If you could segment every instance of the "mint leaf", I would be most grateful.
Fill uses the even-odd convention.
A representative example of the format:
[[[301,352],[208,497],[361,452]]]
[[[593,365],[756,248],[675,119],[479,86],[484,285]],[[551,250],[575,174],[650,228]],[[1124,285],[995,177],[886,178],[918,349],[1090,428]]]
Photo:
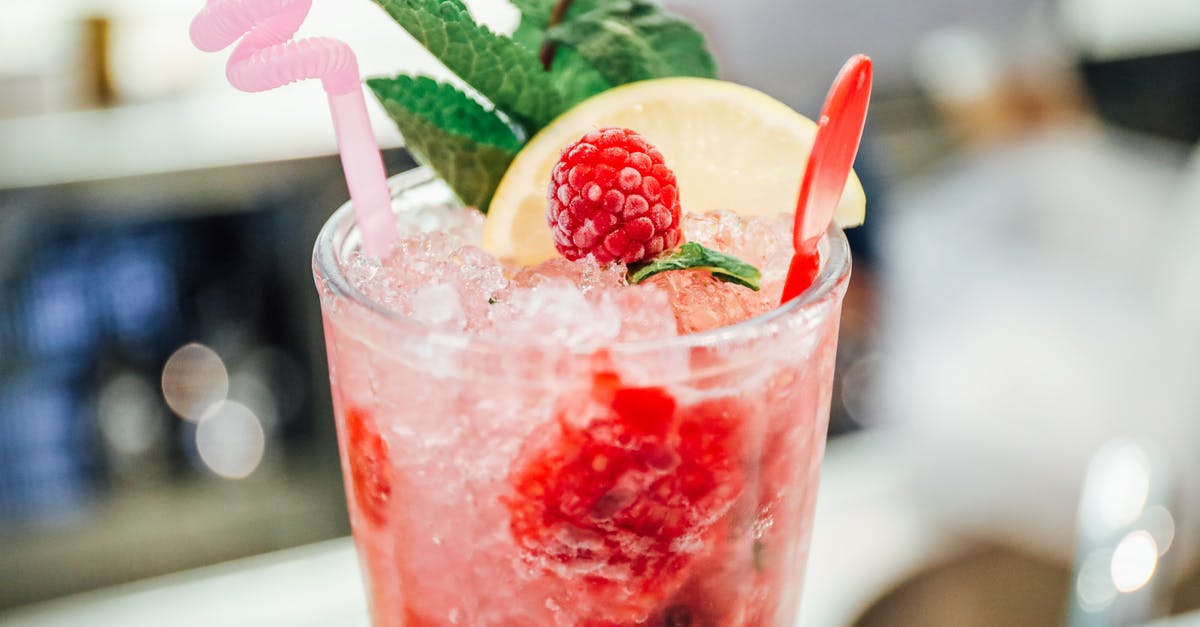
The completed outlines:
[[[553,80],[563,94],[568,108],[589,97],[611,88],[612,84],[580,54],[569,47],[556,47],[550,70]],[[521,21],[511,37],[518,43],[540,55],[551,16],[559,0],[512,0],[521,13]],[[568,9],[564,21],[569,21],[596,8],[603,0],[574,0]]]
[[[544,32],[548,25],[556,0],[512,0],[512,4],[520,11],[521,18],[511,38],[536,54],[539,50],[544,38]]]
[[[460,0],[373,0],[383,8],[413,37],[451,70],[504,112],[523,125],[531,133],[541,128],[566,108],[564,97],[540,65],[536,52],[475,22]]]
[[[511,0],[512,4],[521,12],[521,25],[537,31],[544,31],[548,26],[556,5],[562,0]],[[564,21],[568,21],[574,17],[591,11],[613,0],[573,0],[567,12]]]
[[[488,109],[452,85],[441,83],[429,77],[401,75],[391,78],[368,78],[367,83],[381,103],[391,111],[391,105],[400,106],[423,115],[448,133],[465,136],[479,143],[514,151],[521,149],[522,142],[514,130],[496,111]]]
[[[522,19],[510,37],[517,43],[536,54],[540,48],[544,35],[544,27],[539,27],[530,23],[526,20]]]
[[[540,26],[544,27],[556,3],[556,0],[511,0],[512,5],[517,8],[521,15],[523,20],[528,20],[538,25],[540,19]]]
[[[418,159],[432,167],[451,187],[464,203],[486,212],[494,191],[512,159],[522,146],[521,140],[513,130],[495,111],[489,110],[453,86],[425,77],[402,76],[370,79],[366,82],[405,136],[406,146]]]
[[[571,46],[557,46],[550,71],[568,103],[568,107],[619,84],[637,79],[625,79],[627,72],[617,71],[608,77],[595,67],[590,60]],[[546,36],[552,14],[561,0],[511,0],[521,13],[521,20],[512,38],[531,50],[540,52]],[[582,33],[583,38],[591,36],[596,18],[611,12],[627,11],[631,9],[627,0],[573,0],[560,26],[556,25],[554,32]],[[551,38],[557,45],[559,40]],[[612,76],[616,76],[619,80],[612,80]],[[664,76],[674,74],[668,71]]]
[[[577,50],[612,86],[640,80],[671,76],[693,76],[715,78],[716,70],[715,61],[708,51],[704,35],[685,20],[646,0],[614,0],[548,29],[546,37],[559,44]]]
[[[392,116],[403,129],[407,147],[417,160],[430,166],[448,183],[465,206],[475,207],[486,214],[493,195],[504,173],[513,159],[514,154],[491,146],[476,144],[465,138],[448,134],[425,118],[394,112]]]
[[[615,86],[577,51],[568,47],[560,47],[555,54],[551,72],[569,108],[589,97]]]
[[[513,35],[513,39],[533,50],[537,50],[541,43],[543,32],[547,26],[556,0],[511,0],[512,4],[517,8],[521,15],[521,19]]]
[[[682,245],[679,249],[644,263],[630,266],[627,279],[630,284],[638,284],[652,276],[666,271],[692,269],[709,271],[716,279],[744,286],[755,291],[760,290],[761,273],[757,268],[730,255],[707,248],[697,243],[691,242]]]

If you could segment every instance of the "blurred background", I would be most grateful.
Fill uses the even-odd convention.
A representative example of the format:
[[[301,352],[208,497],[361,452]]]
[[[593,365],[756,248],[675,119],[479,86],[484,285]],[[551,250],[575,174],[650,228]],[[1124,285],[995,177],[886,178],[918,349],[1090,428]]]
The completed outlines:
[[[844,318],[827,481],[863,498],[844,507],[861,522],[843,526],[866,569],[839,579],[821,574],[836,550],[819,517],[807,598],[863,588],[858,610],[805,619],[814,625],[1085,625],[1089,615],[1143,617],[1200,607],[1194,560],[1200,483],[1200,158],[1200,3],[1195,0],[843,0],[674,0],[666,3],[707,30],[725,77],[762,89],[814,117],[840,63],[860,50],[876,60],[876,90],[858,168],[868,192],[868,224],[852,233],[856,267]],[[0,613],[61,596],[348,534],[309,257],[317,229],[346,195],[324,98],[315,82],[257,95],[237,92],[224,81],[225,54],[205,55],[189,46],[186,27],[201,3],[142,0],[0,0],[0,488]],[[368,0],[318,0],[300,35],[339,36],[357,51],[364,74],[446,72]],[[917,516],[928,545],[897,535],[917,557],[886,582],[862,573],[890,570],[885,521],[908,520],[886,506]],[[372,104],[374,126],[392,174],[412,165],[391,122]],[[516,13],[502,0],[469,1],[479,20],[511,29]],[[839,457],[873,464],[886,496],[860,485],[870,473],[840,470]]]

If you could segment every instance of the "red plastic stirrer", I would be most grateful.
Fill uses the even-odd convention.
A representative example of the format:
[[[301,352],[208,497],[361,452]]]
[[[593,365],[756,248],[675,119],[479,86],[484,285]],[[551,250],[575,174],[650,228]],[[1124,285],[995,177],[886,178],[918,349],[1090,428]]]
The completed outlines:
[[[866,55],[859,54],[851,58],[843,67],[836,78],[824,104],[818,123],[818,129],[801,184],[794,225],[794,253],[781,300],[781,305],[802,293],[815,280],[819,267],[818,243],[830,225],[852,167],[860,142],[867,112],[872,80],[872,62]]]

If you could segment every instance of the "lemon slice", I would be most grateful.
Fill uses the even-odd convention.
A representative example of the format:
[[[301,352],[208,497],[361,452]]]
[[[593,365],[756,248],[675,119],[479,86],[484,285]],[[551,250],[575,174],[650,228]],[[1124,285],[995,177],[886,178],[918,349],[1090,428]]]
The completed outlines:
[[[770,215],[795,212],[800,182],[816,132],[816,123],[762,92],[733,83],[702,78],[666,78],[638,82],[611,89],[584,101],[553,121],[527,143],[509,166],[492,199],[484,230],[483,247],[493,254],[529,265],[556,255],[546,216],[546,195],[552,169],[564,148],[592,129],[609,126],[627,127],[640,133],[663,153],[666,164],[676,172],[682,209],[686,212],[705,212],[718,209],[730,209],[743,214]],[[858,226],[864,219],[865,197],[859,178],[851,172],[834,219],[842,227]]]

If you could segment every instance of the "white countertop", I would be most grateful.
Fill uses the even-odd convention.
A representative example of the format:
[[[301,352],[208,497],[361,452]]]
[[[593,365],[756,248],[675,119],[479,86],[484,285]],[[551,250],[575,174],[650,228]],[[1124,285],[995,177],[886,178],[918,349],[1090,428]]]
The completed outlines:
[[[357,563],[349,537],[325,542],[63,599],[0,618],[0,625],[7,627],[196,627],[368,627],[365,603],[357,571]]]

